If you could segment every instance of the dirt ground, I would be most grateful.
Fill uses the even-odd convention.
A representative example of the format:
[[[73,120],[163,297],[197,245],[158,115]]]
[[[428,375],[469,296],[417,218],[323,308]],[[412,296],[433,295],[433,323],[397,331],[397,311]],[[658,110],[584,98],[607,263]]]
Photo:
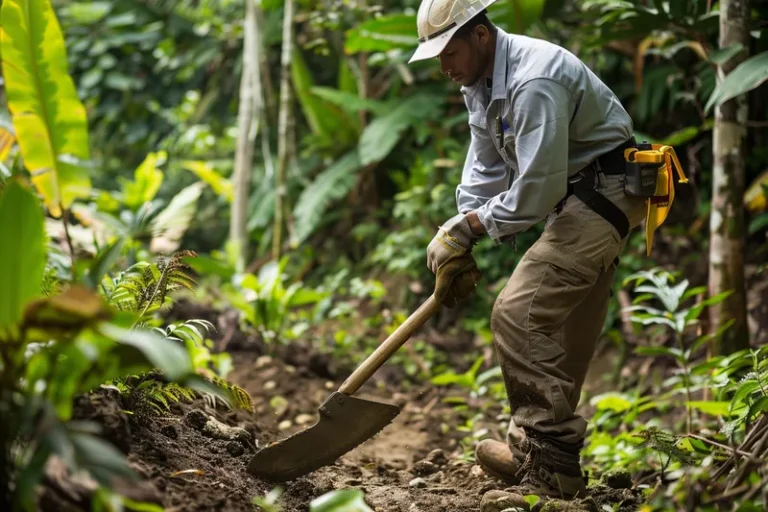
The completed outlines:
[[[174,405],[172,415],[141,420],[121,413],[117,397],[104,390],[82,398],[76,407],[78,417],[95,420],[105,426],[104,435],[127,453],[131,464],[144,481],[122,486],[131,497],[161,504],[167,512],[196,511],[259,511],[252,501],[254,497],[264,496],[278,485],[253,478],[245,471],[254,450],[308,427],[316,421],[318,405],[340,385],[346,375],[329,376],[328,368],[317,364],[317,358],[302,358],[307,364],[289,365],[283,359],[260,355],[258,349],[231,353],[236,368],[228,379],[248,390],[254,401],[254,412],[228,410],[204,400]],[[368,382],[355,396],[395,403],[403,409],[388,427],[329,466],[285,484],[279,502],[283,512],[308,511],[311,500],[333,489],[362,489],[367,503],[376,512],[499,512],[510,507],[502,501],[492,505],[487,494],[484,506],[481,501],[488,491],[505,489],[505,483],[488,477],[462,457],[466,449],[458,442],[464,434],[455,430],[463,421],[453,406],[442,401],[445,397],[455,395],[456,391],[424,384],[403,394],[395,383]],[[601,510],[603,503],[622,503],[620,511],[636,510],[639,500],[637,492],[595,487],[590,501],[571,503],[569,510]],[[212,416],[227,426],[243,428],[227,439],[219,439],[202,425]],[[59,498],[42,502],[42,510],[79,510],[63,507]]]

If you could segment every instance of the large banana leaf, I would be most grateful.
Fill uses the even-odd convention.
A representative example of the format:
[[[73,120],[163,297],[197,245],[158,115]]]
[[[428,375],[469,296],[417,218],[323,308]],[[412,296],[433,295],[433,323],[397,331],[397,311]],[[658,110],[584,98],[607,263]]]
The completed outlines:
[[[88,169],[81,164],[89,157],[86,110],[78,97],[72,80],[68,73],[67,53],[61,30],[49,0],[3,0],[0,12],[0,53],[9,109],[12,114],[17,139],[25,165],[52,216],[57,217],[78,197],[88,197],[91,185]]]
[[[704,112],[709,112],[712,107],[723,103],[733,98],[756,88],[768,79],[768,52],[764,52],[753,56],[740,64],[728,74],[722,82],[718,84],[708,101]]]

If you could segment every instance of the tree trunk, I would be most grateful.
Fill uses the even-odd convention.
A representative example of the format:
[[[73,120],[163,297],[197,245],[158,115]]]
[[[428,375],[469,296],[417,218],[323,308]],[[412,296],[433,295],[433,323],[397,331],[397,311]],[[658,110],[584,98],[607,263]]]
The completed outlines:
[[[273,234],[272,257],[276,260],[280,258],[281,252],[284,206],[286,191],[286,180],[287,168],[290,160],[291,142],[290,134],[292,130],[293,116],[291,97],[291,85],[290,81],[291,73],[293,26],[293,0],[286,0],[284,5],[283,36],[281,59],[281,77],[278,137],[278,157],[275,196],[275,210]]]
[[[247,253],[247,214],[249,195],[250,175],[252,171],[252,165],[255,139],[258,133],[260,114],[262,108],[258,48],[259,31],[257,21],[255,0],[247,0],[244,27],[244,38],[242,70],[238,111],[238,126],[237,145],[233,177],[234,193],[230,224],[230,241],[235,245],[238,256],[236,266],[238,271],[242,271],[245,265]]]
[[[744,191],[745,144],[747,112],[746,95],[740,95],[716,108],[714,131],[714,154],[712,209],[710,220],[709,296],[731,290],[732,294],[722,302],[710,308],[711,332],[715,332],[728,321],[733,321],[733,325],[724,332],[715,350],[715,354],[728,354],[749,346],[749,333],[747,324],[744,261],[745,224],[742,203]],[[749,45],[749,0],[722,0],[720,4],[720,49],[739,43],[744,46],[744,50],[717,68],[719,81],[747,57]]]

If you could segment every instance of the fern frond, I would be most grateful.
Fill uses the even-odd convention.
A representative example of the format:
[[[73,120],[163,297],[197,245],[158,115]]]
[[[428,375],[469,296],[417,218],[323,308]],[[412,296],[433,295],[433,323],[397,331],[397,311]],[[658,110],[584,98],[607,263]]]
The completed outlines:
[[[694,463],[694,461],[689,454],[677,447],[679,438],[656,427],[651,427],[639,432],[637,435],[645,440],[638,446],[648,448],[665,454],[671,458],[677,460],[683,464],[690,465]]]
[[[253,404],[253,400],[247,391],[239,386],[232,384],[221,378],[215,375],[207,379],[207,380],[222,389],[230,392],[235,406],[236,408],[245,410],[250,412],[254,412]]]

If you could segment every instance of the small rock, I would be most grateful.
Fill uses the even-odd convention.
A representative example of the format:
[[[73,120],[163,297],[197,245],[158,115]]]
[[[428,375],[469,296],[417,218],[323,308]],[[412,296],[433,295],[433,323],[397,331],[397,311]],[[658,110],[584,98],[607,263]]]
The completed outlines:
[[[501,512],[507,509],[520,508],[524,510],[529,510],[529,505],[520,494],[497,490],[489,490],[483,497],[481,501],[481,512]]]
[[[283,430],[289,429],[293,424],[292,424],[291,420],[282,420],[278,425],[278,429],[282,431]]]
[[[423,488],[427,487],[427,482],[423,478],[419,477],[413,479],[409,482],[409,486],[415,488]]]
[[[306,424],[312,422],[315,418],[314,416],[309,414],[303,413],[304,414],[299,414],[294,420],[297,425],[301,425]]]
[[[325,384],[325,388],[330,390],[335,388],[335,386],[334,382],[330,381],[326,381]]]
[[[618,468],[616,469],[610,470],[603,474],[602,479],[603,483],[609,487],[616,489],[631,489],[633,486],[632,476],[625,468]]]
[[[199,410],[193,410],[186,414],[186,421],[192,426],[208,437],[225,440],[234,440],[249,445],[252,441],[252,436],[248,431],[242,428],[229,426],[212,417],[209,416]]]
[[[420,460],[414,464],[412,470],[413,474],[419,476],[423,476],[432,474],[438,471],[439,467],[435,464],[427,460]]]
[[[272,380],[268,381],[263,385],[263,389],[267,391],[274,389],[276,386],[277,385],[275,381],[270,381]]]
[[[296,372],[296,368],[294,366],[290,365],[285,365],[284,367],[284,371],[289,374],[293,374]]]
[[[430,462],[439,466],[446,464],[448,460],[443,450],[439,449],[434,449],[427,455],[426,460]]]
[[[552,499],[543,504],[543,506],[540,511],[541,512],[587,512],[578,501],[568,501],[556,499]]]
[[[178,439],[178,433],[176,429],[173,425],[169,425],[165,426],[160,429],[160,433],[165,436],[172,439]]]
[[[238,457],[245,452],[243,445],[235,441],[231,441],[226,444],[226,449],[229,454],[234,457]]]
[[[430,480],[436,482],[442,482],[444,477],[445,476],[443,471],[438,471],[430,477]]]
[[[471,476],[478,478],[485,476],[485,473],[483,469],[479,465],[475,465],[471,468],[470,472]]]
[[[267,355],[263,355],[265,356],[261,356],[256,360],[255,367],[256,368],[261,368],[265,366],[266,366],[272,362],[272,357]]]

